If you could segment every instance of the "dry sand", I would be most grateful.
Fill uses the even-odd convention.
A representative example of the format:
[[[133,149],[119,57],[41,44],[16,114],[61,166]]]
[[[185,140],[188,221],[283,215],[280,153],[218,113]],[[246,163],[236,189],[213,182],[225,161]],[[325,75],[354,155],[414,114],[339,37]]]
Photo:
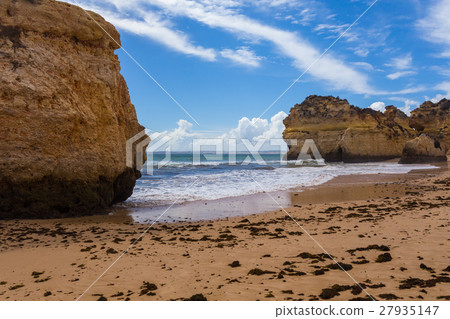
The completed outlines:
[[[403,176],[368,175],[339,178],[318,188],[290,195],[294,207],[262,214],[211,221],[167,223],[157,223],[83,296],[81,300],[182,300],[200,294],[208,300],[335,300],[368,299],[368,293],[378,300],[426,300],[449,299],[450,266],[449,253],[450,173],[447,168],[438,171],[417,172]],[[0,221],[0,300],[76,300],[121,254],[148,226],[134,222],[129,216],[117,214],[113,216],[99,216],[73,219]],[[317,243],[333,256],[347,272],[341,271]],[[296,221],[287,216],[287,211]]]

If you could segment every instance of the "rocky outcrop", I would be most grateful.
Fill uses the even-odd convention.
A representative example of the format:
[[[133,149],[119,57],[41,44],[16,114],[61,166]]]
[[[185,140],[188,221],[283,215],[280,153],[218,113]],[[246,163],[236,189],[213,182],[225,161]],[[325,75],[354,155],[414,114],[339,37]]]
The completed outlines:
[[[409,120],[407,115],[393,106],[386,107],[386,111],[382,113],[368,108],[363,109],[349,104],[347,100],[337,98],[329,96],[325,97],[312,95],[306,98],[304,102],[293,107],[284,122],[286,128],[283,134],[283,139],[297,141],[297,146],[290,146],[287,155],[288,159],[297,159],[302,146],[306,139],[313,139],[325,161],[363,162],[385,160],[400,157],[406,141],[415,137],[416,133],[409,125]]]
[[[447,161],[447,159],[445,151],[438,141],[432,138],[425,134],[421,134],[420,136],[412,140],[406,142],[403,152],[402,156],[399,163],[404,164],[422,163],[445,162]]]
[[[450,152],[450,101],[446,99],[443,99],[437,103],[434,103],[429,101],[425,102],[418,108],[411,112],[410,125],[413,128],[419,133],[424,133],[432,137],[437,140],[445,151]]]
[[[120,65],[114,51],[120,47],[120,37],[115,28],[100,16],[92,12],[88,15],[79,7],[51,0],[1,0],[0,5],[0,168],[0,218],[42,218],[90,214],[129,197],[140,174],[138,170],[126,166],[126,141],[144,128],[138,123],[134,107],[131,103],[126,83],[120,73]]]

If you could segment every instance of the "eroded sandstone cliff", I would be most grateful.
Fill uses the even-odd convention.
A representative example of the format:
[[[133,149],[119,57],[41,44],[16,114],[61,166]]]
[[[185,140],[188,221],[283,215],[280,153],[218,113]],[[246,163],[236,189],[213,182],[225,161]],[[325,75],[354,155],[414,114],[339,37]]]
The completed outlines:
[[[429,101],[424,102],[420,107],[411,112],[410,125],[412,127],[419,133],[424,133],[434,138],[441,144],[442,148],[448,152],[450,151],[450,101],[446,99],[443,99],[437,103]]]
[[[366,108],[362,109],[349,104],[347,100],[336,98],[330,96],[326,97],[313,95],[306,98],[304,102],[293,107],[284,122],[286,128],[283,134],[285,140],[289,139],[298,141],[297,146],[291,146],[288,153],[288,159],[296,159],[305,140],[310,139],[314,140],[323,158],[328,161],[358,162],[384,160],[401,156],[404,144],[408,140],[414,138],[416,134],[413,129],[409,127],[407,114],[392,106],[388,106],[384,113]]]
[[[311,95],[300,104],[295,105],[291,110],[289,116],[284,120],[285,128],[283,135],[284,139],[297,141],[297,146],[290,146],[287,159],[297,159],[298,155],[305,140],[310,139],[314,140],[322,156],[328,161],[360,162],[384,160],[406,156],[404,160],[406,163],[408,154],[412,154],[423,161],[434,161],[443,159],[439,152],[431,152],[429,156],[423,153],[426,149],[433,150],[424,146],[424,138],[415,141],[408,144],[407,150],[403,151],[407,141],[413,140],[421,134],[426,133],[443,152],[450,152],[450,101],[443,99],[439,103],[425,102],[420,107],[413,111],[410,117],[393,106],[388,106],[384,113],[367,108],[360,108],[349,104],[348,101],[330,96],[326,97]]]
[[[442,145],[435,139],[425,134],[421,134],[420,136],[412,140],[406,142],[405,146],[403,150],[402,156],[399,163],[403,164],[424,163],[442,162],[447,161],[446,154],[444,149]]]
[[[114,27],[97,14],[90,12],[91,18],[79,7],[51,0],[1,0],[0,8],[0,218],[56,217],[89,214],[129,197],[140,174],[136,169],[126,167],[126,140],[144,129],[138,122],[134,107],[130,101],[127,85],[120,73],[120,65],[114,51],[120,47],[120,37]]]

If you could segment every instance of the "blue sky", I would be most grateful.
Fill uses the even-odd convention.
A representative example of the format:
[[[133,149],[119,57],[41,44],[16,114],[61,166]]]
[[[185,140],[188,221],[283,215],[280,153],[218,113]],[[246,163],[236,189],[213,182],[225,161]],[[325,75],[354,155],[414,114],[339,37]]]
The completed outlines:
[[[116,50],[141,124],[152,130],[176,134],[183,145],[182,139],[198,136],[216,137],[220,136],[257,138],[262,136],[281,137],[283,118],[292,106],[311,94],[339,96],[360,107],[372,107],[381,110],[387,105],[393,104],[407,112],[428,99],[438,100],[450,95],[450,0],[379,0],[366,13],[318,62],[314,63],[304,76],[260,118],[261,114],[375,1],[366,0],[331,1],[307,0],[299,1],[277,0],[74,0],[68,1],[99,13],[120,30],[123,48],[181,104],[191,116],[187,114],[122,50]]]

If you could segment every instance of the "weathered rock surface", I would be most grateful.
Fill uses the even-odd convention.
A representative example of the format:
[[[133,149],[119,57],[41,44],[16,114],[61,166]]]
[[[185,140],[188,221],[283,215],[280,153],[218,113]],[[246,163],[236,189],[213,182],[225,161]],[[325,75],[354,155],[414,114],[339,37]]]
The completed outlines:
[[[428,101],[424,102],[420,107],[411,112],[410,125],[413,128],[419,133],[424,133],[432,137],[438,141],[446,152],[450,152],[450,101],[446,99],[442,99],[439,103],[435,103]]]
[[[91,18],[79,7],[51,0],[1,0],[0,6],[0,218],[43,218],[89,214],[129,197],[140,174],[138,170],[126,167],[126,140],[144,129],[138,122],[134,107],[130,101],[127,85],[120,73],[120,65],[114,50],[120,48],[120,37],[114,27],[97,14],[90,12]],[[103,27],[114,39],[105,34]]]
[[[434,139],[425,134],[421,134],[420,136],[412,140],[406,142],[400,162],[402,164],[424,163],[441,162],[446,162],[447,160],[446,154],[444,149],[437,140]]]
[[[329,96],[325,97],[312,95],[306,98],[304,102],[296,105],[290,111],[290,115],[283,121],[286,128],[282,136],[286,140],[298,140],[297,146],[291,146],[287,155],[288,159],[297,159],[299,153],[303,144],[306,139],[313,139],[317,146],[323,158],[328,161],[360,162],[385,160],[401,156],[405,142],[415,137],[417,133],[409,125],[408,116],[393,106],[386,107],[386,111],[382,113],[368,108],[361,108],[351,105],[345,100]]]

